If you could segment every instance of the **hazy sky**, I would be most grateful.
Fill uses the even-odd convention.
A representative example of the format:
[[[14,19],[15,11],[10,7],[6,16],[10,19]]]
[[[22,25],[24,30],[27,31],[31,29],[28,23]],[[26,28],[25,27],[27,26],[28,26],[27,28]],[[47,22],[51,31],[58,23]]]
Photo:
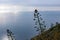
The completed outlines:
[[[40,5],[58,5],[59,7],[60,3],[60,0],[0,0],[0,4],[8,4],[6,3],[11,4],[15,4],[19,5],[17,4],[24,5],[29,5],[33,6]]]
[[[0,0],[0,13],[11,12],[15,13],[21,11],[31,11],[35,9],[36,8],[40,10],[41,12],[41,10],[44,11],[59,10],[60,10],[60,0]]]

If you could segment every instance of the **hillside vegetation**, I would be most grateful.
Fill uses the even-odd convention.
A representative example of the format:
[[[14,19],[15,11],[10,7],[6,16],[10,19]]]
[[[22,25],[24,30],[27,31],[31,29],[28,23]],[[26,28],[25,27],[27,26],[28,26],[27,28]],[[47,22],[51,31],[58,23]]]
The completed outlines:
[[[57,24],[48,30],[44,32],[39,35],[38,35],[34,37],[30,39],[32,40],[60,40],[60,24]]]

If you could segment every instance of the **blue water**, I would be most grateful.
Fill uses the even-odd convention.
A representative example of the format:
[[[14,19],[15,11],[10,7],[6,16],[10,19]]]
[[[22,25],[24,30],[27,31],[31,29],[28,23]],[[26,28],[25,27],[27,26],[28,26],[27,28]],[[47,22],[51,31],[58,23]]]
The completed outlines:
[[[7,29],[9,29],[14,33],[16,40],[28,40],[33,37],[37,35],[39,33],[35,31],[37,30],[34,28],[34,24],[33,17],[34,19],[33,13],[35,12],[20,12],[16,14],[8,13],[9,14],[4,14],[4,16],[2,20],[0,19],[1,20],[0,23],[0,39],[2,40],[2,37],[5,35],[7,35],[6,30]],[[60,12],[58,11],[46,11],[42,12],[38,12],[43,16],[41,17],[45,20],[47,27],[48,28],[49,28],[51,23],[60,22]],[[2,16],[1,15],[1,17],[2,17]],[[1,22],[2,21],[4,22]]]

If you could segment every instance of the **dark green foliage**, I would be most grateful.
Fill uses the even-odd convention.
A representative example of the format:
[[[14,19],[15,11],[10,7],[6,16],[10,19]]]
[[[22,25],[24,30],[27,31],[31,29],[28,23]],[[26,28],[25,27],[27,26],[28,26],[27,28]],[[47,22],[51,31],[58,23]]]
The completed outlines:
[[[57,23],[57,24],[48,30],[47,30],[44,32],[38,35],[31,39],[32,40],[32,39],[37,40],[42,40],[40,39],[45,40],[60,40],[60,23]]]

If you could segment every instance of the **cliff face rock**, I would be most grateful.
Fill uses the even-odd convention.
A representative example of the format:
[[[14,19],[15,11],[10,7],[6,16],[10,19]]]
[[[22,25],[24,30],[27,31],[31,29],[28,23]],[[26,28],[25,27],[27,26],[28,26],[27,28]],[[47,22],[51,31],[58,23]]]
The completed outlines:
[[[43,33],[32,38],[30,39],[33,40],[60,40],[60,24],[56,24],[55,26],[44,32]]]

